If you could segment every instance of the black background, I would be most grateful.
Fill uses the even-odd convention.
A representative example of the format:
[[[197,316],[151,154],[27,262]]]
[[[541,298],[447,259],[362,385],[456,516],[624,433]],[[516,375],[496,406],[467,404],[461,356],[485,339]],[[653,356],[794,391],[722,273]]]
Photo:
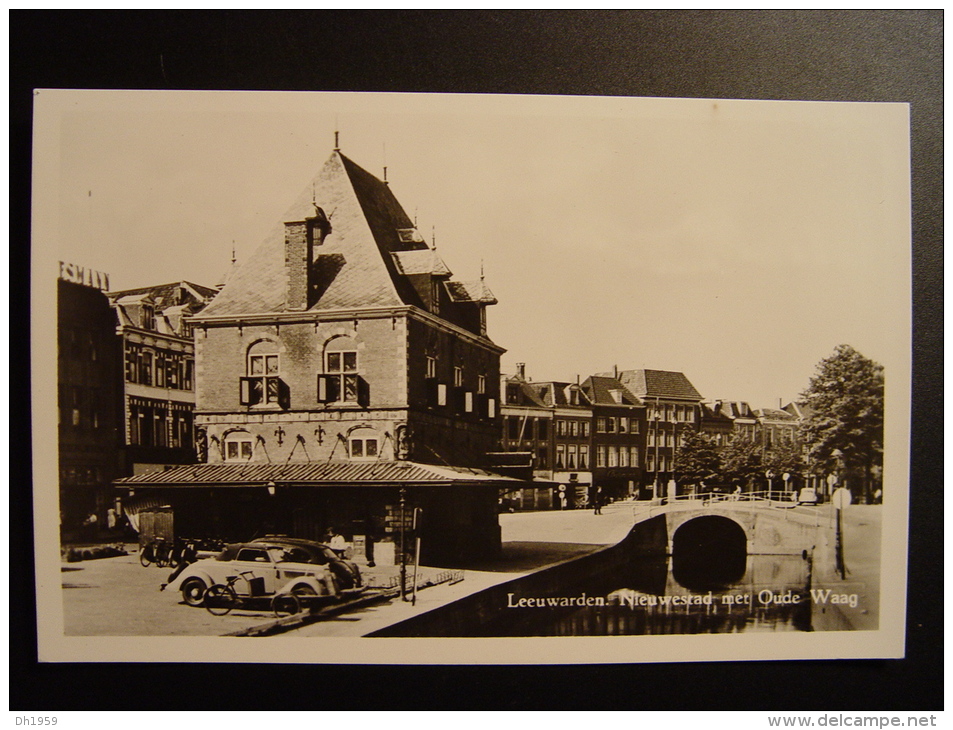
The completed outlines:
[[[942,400],[942,123],[943,11],[542,11],[114,12],[10,11],[11,169],[11,483],[10,710],[127,709],[570,709],[925,710],[943,707]],[[643,664],[587,666],[460,667],[40,664],[36,662],[30,488],[29,367],[29,209],[31,90],[38,87],[95,88],[462,92],[910,102],[912,119],[914,284],[914,358],[910,554],[906,658],[902,660]]]

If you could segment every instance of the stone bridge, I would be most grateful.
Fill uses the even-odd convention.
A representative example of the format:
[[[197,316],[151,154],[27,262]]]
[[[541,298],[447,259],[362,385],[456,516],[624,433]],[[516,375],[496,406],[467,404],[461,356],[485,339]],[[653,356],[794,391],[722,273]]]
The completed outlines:
[[[771,555],[800,554],[815,547],[823,538],[820,533],[826,529],[826,524],[819,524],[815,508],[800,510],[763,499],[734,499],[729,497],[709,500],[694,499],[678,500],[655,506],[640,515],[632,533],[643,532],[644,544],[653,544],[656,549],[663,538],[666,543],[666,552],[672,556],[683,547],[709,546],[713,549],[743,550],[746,555]],[[660,517],[664,517],[664,538],[661,533]],[[647,528],[640,531],[640,524]]]

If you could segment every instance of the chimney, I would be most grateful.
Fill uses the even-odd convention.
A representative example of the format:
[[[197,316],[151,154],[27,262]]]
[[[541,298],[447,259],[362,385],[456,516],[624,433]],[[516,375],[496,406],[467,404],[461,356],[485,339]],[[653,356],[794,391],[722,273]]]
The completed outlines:
[[[308,309],[310,305],[312,246],[311,236],[308,235],[306,221],[285,222],[285,269],[287,277],[286,300],[287,309],[293,311],[302,311]]]
[[[518,377],[525,380],[525,363],[516,363],[517,369],[517,373]]]
[[[618,380],[618,375],[619,373],[617,364],[613,366],[614,378]]]

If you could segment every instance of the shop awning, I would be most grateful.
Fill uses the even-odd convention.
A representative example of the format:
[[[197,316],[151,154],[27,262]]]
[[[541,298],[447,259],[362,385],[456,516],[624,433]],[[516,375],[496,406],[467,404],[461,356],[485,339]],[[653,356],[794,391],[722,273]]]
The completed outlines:
[[[174,467],[159,471],[127,477],[113,482],[116,487],[135,488],[244,487],[273,485],[287,487],[332,486],[421,486],[498,483],[499,487],[515,487],[522,481],[478,469],[422,464],[406,461],[380,461],[376,462],[344,462],[276,464],[266,463],[242,463],[199,464]]]

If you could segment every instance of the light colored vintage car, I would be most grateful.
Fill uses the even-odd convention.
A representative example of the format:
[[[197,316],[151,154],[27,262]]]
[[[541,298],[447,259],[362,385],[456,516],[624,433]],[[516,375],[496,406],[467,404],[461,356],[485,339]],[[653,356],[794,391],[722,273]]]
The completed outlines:
[[[216,557],[197,561],[186,568],[168,585],[169,589],[180,591],[183,599],[189,606],[201,606],[206,591],[211,585],[228,583],[229,578],[235,578],[232,587],[238,596],[269,596],[279,593],[292,593],[299,596],[338,596],[339,587],[327,565],[318,565],[310,562],[307,551],[292,545],[275,545],[259,543],[230,544]]]

